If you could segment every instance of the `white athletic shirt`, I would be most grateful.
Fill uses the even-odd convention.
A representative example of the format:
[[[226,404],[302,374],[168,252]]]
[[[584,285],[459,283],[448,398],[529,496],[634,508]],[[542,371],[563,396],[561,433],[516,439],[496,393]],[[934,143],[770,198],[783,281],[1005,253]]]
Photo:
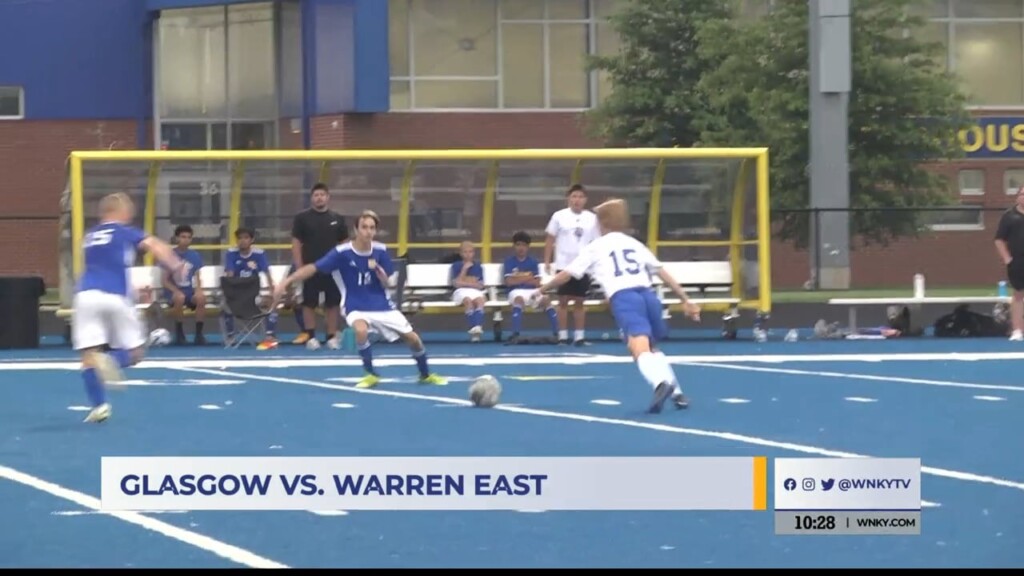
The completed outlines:
[[[652,276],[663,265],[644,244],[630,236],[619,232],[612,232],[598,238],[584,248],[576,259],[564,270],[577,278],[589,273],[592,279],[600,285],[606,297],[610,299],[616,292],[636,288],[648,288],[653,285]]]
[[[598,225],[596,215],[588,210],[584,210],[577,214],[567,207],[556,212],[552,216],[546,228],[546,233],[555,237],[555,252],[553,265],[556,270],[564,270],[577,256],[583,248],[599,237]]]

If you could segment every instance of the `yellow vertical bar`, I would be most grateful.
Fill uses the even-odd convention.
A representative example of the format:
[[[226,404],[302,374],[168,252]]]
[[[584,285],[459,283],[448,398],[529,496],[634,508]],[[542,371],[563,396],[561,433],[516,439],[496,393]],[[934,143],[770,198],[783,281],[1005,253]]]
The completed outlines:
[[[771,289],[770,228],[769,179],[769,154],[767,150],[757,156],[757,215],[759,279],[759,311],[767,313],[771,311]]]
[[[227,232],[227,239],[221,239],[221,241],[227,244],[231,244],[231,238],[235,231],[240,227],[241,213],[241,199],[244,187],[244,161],[236,161],[232,173],[232,180],[230,196],[229,230]]]
[[[647,245],[651,252],[657,256],[658,252],[662,190],[666,168],[666,164],[664,158],[657,163],[652,184],[651,194],[649,204]]]
[[[156,189],[159,179],[161,168],[161,162],[155,161],[150,164],[147,183],[144,212],[144,232],[148,235],[154,235],[156,231]],[[152,253],[147,252],[144,258],[145,266],[154,266],[154,258]]]
[[[743,294],[742,256],[744,231],[745,200],[749,160],[743,159],[739,168],[734,186],[730,232],[730,259],[733,282],[732,293],[732,298],[741,298]]]
[[[401,186],[400,197],[400,204],[398,216],[398,256],[404,256],[408,250],[409,238],[410,204],[411,189],[416,161],[408,161],[405,169]]]
[[[571,180],[570,184],[580,184],[584,162],[581,158],[580,160],[577,160],[571,175]]]
[[[767,458],[762,456],[753,457],[753,503],[752,510],[761,511],[767,510]]]
[[[330,176],[331,167],[329,162],[325,161],[321,163],[321,164],[318,176],[318,182],[321,183],[327,184]]]
[[[486,263],[490,263],[492,259],[493,225],[496,187],[498,182],[499,172],[499,161],[495,160],[492,164],[489,170],[486,182],[484,195],[481,237],[482,244],[481,251],[481,262]]]
[[[84,203],[83,170],[81,158],[72,153],[70,160],[71,214],[71,248],[73,253],[72,266],[73,277],[77,280],[84,268],[84,254],[82,248],[82,244],[84,233]]]

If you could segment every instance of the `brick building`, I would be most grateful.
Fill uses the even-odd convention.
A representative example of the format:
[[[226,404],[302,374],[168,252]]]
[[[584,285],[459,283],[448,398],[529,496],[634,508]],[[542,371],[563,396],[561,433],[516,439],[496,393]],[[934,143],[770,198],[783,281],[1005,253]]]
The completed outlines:
[[[41,273],[51,285],[57,279],[57,225],[55,219],[66,177],[65,158],[71,149],[443,148],[597,147],[581,128],[579,115],[609,92],[606,80],[583,70],[585,55],[613,51],[617,43],[604,19],[620,0],[213,0],[21,0],[0,3],[0,111],[0,242],[6,247],[0,273]],[[1011,201],[1007,192],[1024,181],[1024,0],[936,0],[927,35],[948,45],[947,65],[959,73],[971,91],[982,123],[963,138],[968,160],[939,167],[957,182],[966,210],[945,214],[928,235],[880,249],[857,251],[852,260],[854,286],[909,285],[909,279],[892,273],[912,263],[935,285],[994,283],[1001,273],[990,243],[998,211],[982,212],[976,207],[1003,207]],[[777,242],[773,250],[774,286],[796,288],[808,279],[808,256]],[[182,202],[183,218],[221,218],[199,203]],[[751,10],[769,1],[748,0]]]

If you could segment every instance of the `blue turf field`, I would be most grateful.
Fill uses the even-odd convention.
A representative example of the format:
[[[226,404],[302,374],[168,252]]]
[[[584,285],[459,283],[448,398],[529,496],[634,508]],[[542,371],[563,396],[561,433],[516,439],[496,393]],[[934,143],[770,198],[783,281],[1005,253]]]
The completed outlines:
[[[252,566],[327,567],[881,567],[1012,567],[1024,564],[1024,465],[1021,459],[1024,347],[1000,340],[947,341],[925,340],[877,342],[672,342],[666,347],[694,404],[689,411],[643,414],[650,392],[618,343],[601,343],[584,350],[540,346],[432,345],[430,351],[437,371],[454,379],[449,387],[420,387],[412,382],[414,368],[401,347],[377,346],[378,361],[388,381],[372,392],[350,388],[360,371],[354,354],[281,347],[278,351],[226,353],[216,347],[153,349],[148,363],[127,372],[137,384],[111,396],[115,417],[100,426],[82,424],[84,393],[69,349],[56,348],[0,355],[0,507],[5,513],[0,535],[0,566],[223,567]],[[101,455],[147,456],[555,455],[893,456],[922,457],[924,510],[921,536],[774,537],[772,513],[354,512],[328,516],[306,512],[193,512],[98,514]],[[503,406],[491,411],[464,407],[468,379],[484,373],[495,374],[504,384]]]

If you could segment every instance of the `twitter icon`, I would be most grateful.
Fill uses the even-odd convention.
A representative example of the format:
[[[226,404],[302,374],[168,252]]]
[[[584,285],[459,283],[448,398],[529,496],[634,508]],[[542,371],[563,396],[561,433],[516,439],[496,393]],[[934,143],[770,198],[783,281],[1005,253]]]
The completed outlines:
[[[828,479],[822,479],[821,484],[823,491],[828,491],[832,489],[834,485],[835,481],[832,477]]]

